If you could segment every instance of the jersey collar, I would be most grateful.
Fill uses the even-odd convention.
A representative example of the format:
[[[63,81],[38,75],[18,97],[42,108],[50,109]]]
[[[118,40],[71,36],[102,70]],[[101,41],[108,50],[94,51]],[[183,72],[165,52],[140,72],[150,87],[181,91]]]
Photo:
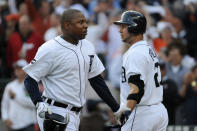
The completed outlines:
[[[140,45],[147,45],[147,42],[145,40],[141,40],[137,42],[132,45],[131,46],[129,49],[130,50]]]
[[[60,35],[54,38],[56,40],[63,45],[67,47],[77,48],[81,46],[81,41],[80,39],[77,45],[75,45],[70,43],[66,41],[62,38],[61,37]]]

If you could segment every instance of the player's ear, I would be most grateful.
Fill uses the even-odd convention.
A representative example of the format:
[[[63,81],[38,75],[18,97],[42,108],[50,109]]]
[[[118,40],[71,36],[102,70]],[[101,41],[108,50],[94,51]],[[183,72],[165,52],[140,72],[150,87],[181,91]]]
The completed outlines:
[[[70,28],[71,23],[69,22],[64,22],[64,28],[65,30],[69,30]]]

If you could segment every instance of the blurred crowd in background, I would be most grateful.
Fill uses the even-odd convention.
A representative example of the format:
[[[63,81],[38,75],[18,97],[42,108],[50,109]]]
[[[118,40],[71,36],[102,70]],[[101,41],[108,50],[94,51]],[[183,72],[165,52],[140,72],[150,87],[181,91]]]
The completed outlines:
[[[22,59],[29,63],[34,57],[39,47],[45,42],[61,34],[60,21],[60,17],[64,10],[71,8],[82,11],[87,20],[89,26],[86,39],[93,43],[100,58],[106,67],[105,74],[105,78],[116,99],[119,100],[121,65],[122,55],[130,46],[122,43],[118,26],[114,25],[113,22],[119,20],[123,11],[128,10],[135,10],[144,14],[147,19],[147,31],[144,37],[154,48],[161,61],[160,64],[164,88],[164,98],[163,102],[169,113],[169,125],[197,125],[197,67],[196,63],[197,57],[197,0],[0,0],[0,78],[8,78],[11,80],[17,79],[16,71],[16,63]],[[112,115],[102,103],[95,95],[93,91],[88,86],[87,93],[87,109],[82,118],[80,130],[89,131],[96,130],[98,126],[98,131],[102,131],[103,127],[106,122],[114,122]]]

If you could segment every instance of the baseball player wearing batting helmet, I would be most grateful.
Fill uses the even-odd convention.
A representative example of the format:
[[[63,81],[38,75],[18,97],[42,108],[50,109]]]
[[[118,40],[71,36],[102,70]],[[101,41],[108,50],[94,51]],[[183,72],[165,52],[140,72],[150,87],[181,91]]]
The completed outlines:
[[[28,74],[25,80],[25,86],[28,91],[33,102],[37,108],[37,116],[40,129],[46,131],[77,131],[79,127],[80,119],[80,112],[86,100],[86,96],[85,91],[89,81],[93,88],[97,93],[111,108],[115,112],[119,109],[119,105],[114,99],[105,83],[103,78],[100,74],[104,71],[104,67],[100,60],[96,54],[93,44],[88,41],[84,39],[86,35],[87,31],[87,22],[84,16],[80,11],[72,9],[68,9],[62,14],[61,19],[61,26],[63,34],[52,39],[43,44],[39,49],[34,59],[30,64],[24,67],[24,71]],[[41,81],[42,81],[44,88],[43,96],[40,95],[37,82]]]
[[[163,88],[161,84],[161,76],[159,64],[159,61],[151,45],[150,45],[145,41],[143,39],[143,34],[145,33],[147,21],[144,15],[138,12],[134,11],[127,11],[122,14],[120,21],[113,22],[114,24],[119,25],[120,29],[119,31],[121,35],[123,42],[127,43],[131,45],[129,49],[124,53],[123,58],[122,70],[121,91],[121,105],[119,110],[115,114],[119,119],[122,123],[121,131],[166,131],[168,120],[167,110],[166,109],[161,102],[163,93]]]

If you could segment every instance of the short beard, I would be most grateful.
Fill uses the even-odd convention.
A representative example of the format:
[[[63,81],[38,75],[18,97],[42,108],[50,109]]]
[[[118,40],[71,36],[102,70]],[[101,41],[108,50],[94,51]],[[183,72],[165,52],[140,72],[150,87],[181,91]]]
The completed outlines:
[[[123,42],[128,43],[126,44],[130,44],[132,41],[132,39],[131,39],[134,35],[132,33],[131,35],[124,39]]]
[[[123,42],[128,43],[126,44],[130,44],[132,42],[133,43],[132,37],[137,35],[133,34],[130,34],[128,37],[123,40]]]

